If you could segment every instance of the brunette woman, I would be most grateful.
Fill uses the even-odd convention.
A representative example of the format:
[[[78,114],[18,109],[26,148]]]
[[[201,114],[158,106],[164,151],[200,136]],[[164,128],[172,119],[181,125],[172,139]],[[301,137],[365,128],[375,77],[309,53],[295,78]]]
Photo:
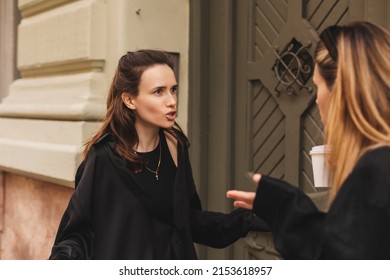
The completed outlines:
[[[228,214],[203,211],[194,183],[188,153],[189,142],[175,121],[177,113],[177,94],[178,86],[173,70],[173,65],[167,52],[152,50],[141,50],[134,52],[129,52],[120,58],[107,98],[107,113],[101,128],[85,146],[84,159],[78,170],[76,177],[76,189],[62,218],[50,259],[197,259],[193,242],[220,248],[227,246],[247,234],[253,225],[254,218],[250,211],[241,209]]]

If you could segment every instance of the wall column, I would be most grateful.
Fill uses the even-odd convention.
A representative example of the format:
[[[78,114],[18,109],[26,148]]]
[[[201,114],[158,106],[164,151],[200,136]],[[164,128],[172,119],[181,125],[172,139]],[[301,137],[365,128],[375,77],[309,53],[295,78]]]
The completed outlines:
[[[84,143],[92,136],[99,127],[106,110],[106,95],[118,60],[125,52],[145,48],[161,49],[177,54],[180,80],[179,114],[178,122],[187,130],[188,82],[188,41],[189,1],[175,0],[156,1],[152,0],[9,0],[0,2],[1,21],[0,30],[3,26],[3,3],[13,3],[21,18],[17,28],[17,45],[11,48],[16,54],[17,68],[20,75],[9,78],[3,99],[0,103],[0,170],[3,182],[0,186],[0,216],[0,225],[4,231],[0,233],[0,259],[44,259],[48,257],[61,216],[73,191],[75,173],[80,162]]]

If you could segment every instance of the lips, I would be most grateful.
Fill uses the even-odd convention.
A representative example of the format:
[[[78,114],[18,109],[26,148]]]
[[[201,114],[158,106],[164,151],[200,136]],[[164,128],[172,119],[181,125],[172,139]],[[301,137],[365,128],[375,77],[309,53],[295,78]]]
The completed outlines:
[[[170,121],[174,121],[176,117],[176,111],[172,111],[170,112],[166,114],[165,113],[166,118]]]

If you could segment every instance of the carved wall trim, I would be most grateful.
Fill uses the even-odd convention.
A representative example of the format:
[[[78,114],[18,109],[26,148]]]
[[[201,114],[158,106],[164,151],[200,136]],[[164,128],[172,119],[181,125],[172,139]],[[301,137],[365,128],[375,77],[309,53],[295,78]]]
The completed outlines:
[[[19,8],[21,12],[23,18],[35,15],[43,12],[60,6],[71,2],[78,1],[76,0],[32,0],[34,1],[28,0],[24,0],[26,1],[19,1]]]

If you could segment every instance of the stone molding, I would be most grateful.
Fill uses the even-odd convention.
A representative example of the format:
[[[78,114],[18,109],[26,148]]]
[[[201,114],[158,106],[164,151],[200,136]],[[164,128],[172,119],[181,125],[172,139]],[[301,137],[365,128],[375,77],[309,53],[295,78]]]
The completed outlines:
[[[19,9],[23,18],[25,18],[33,15],[38,14],[57,7],[71,2],[78,1],[76,0],[19,0]]]
[[[0,118],[0,170],[6,171],[57,184],[74,187],[74,178],[77,168],[81,161],[82,146],[93,134],[101,124],[97,122],[84,122],[37,120]],[[12,129],[17,125],[18,129]]]
[[[39,119],[72,120],[78,120],[99,121],[104,117],[106,109],[105,98],[108,87],[106,76],[102,73],[94,72],[88,72],[79,74],[47,77],[28,78],[16,80],[10,87],[10,95],[6,98],[0,106],[0,116],[6,117]]]
[[[17,19],[16,6],[14,1],[0,1],[0,65],[1,65],[0,72],[0,103],[2,98],[8,95],[8,85],[14,80],[17,75],[16,69],[15,64],[16,66],[15,43],[16,39],[15,28]]]
[[[79,73],[82,68],[85,71],[97,69],[101,71],[104,65],[103,62],[106,56],[106,10],[106,5],[103,0],[86,1],[77,1],[31,17],[22,19],[18,29],[18,67],[23,74],[28,76],[33,74],[46,75],[52,70],[54,74],[73,70]],[[34,68],[38,69],[34,72]]]
[[[86,60],[80,59],[80,60],[61,62],[63,63],[51,63],[35,65],[31,67],[27,66],[23,67],[23,66],[19,67],[20,74],[22,78],[35,77],[57,75],[63,75],[72,73],[89,72],[102,72],[104,68],[105,60]]]

